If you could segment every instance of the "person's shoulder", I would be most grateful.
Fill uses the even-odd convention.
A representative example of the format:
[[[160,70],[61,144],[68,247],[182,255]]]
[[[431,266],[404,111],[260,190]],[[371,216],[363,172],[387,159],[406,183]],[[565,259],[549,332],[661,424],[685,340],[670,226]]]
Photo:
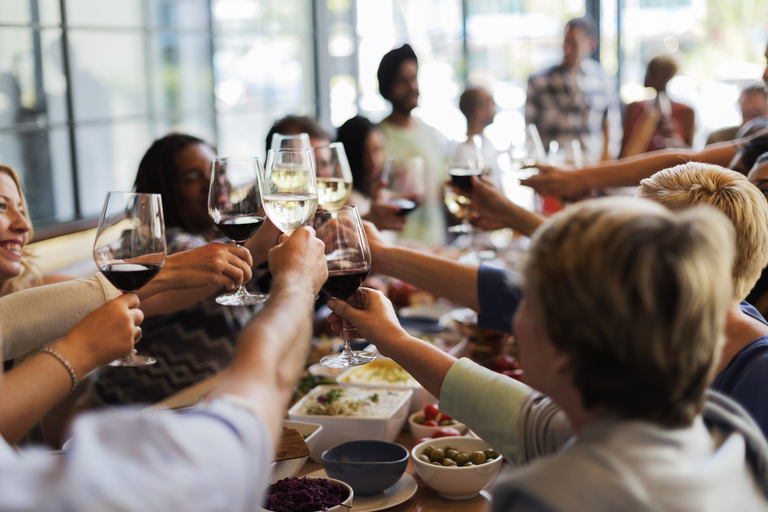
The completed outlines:
[[[738,131],[741,127],[739,126],[730,126],[715,130],[711,132],[707,139],[706,144],[712,144],[722,142],[730,141],[735,139]]]
[[[203,246],[208,241],[201,235],[188,232],[178,227],[171,227],[166,229],[166,237],[169,255]]]

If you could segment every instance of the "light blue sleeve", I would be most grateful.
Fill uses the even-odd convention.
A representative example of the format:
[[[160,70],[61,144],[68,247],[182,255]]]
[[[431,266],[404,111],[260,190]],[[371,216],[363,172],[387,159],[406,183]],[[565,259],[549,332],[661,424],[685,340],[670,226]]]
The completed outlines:
[[[487,369],[463,357],[451,367],[444,380],[441,388],[439,405],[441,410],[465,424],[507,459],[517,465],[521,459],[521,444],[519,423],[525,399],[532,391],[530,387],[514,379]]]
[[[250,512],[258,509],[266,489],[274,446],[264,422],[251,412],[223,401],[216,401],[184,416],[167,413],[142,413],[135,409],[121,409],[85,415],[76,421],[71,446],[62,456],[55,456],[40,450],[25,450],[15,456],[0,451],[0,510],[77,511],[160,511],[177,510]]]

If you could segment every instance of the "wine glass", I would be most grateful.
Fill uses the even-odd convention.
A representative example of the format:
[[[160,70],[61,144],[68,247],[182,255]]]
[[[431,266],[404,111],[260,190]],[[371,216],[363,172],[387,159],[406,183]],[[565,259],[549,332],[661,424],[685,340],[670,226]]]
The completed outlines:
[[[264,222],[265,216],[262,204],[260,183],[262,175],[258,157],[227,157],[214,159],[211,177],[208,202],[209,214],[218,230],[239,246],[243,246],[259,229]],[[216,298],[217,303],[229,306],[243,306],[261,303],[269,296],[261,293],[249,293],[242,283],[234,293],[222,295]]]
[[[102,209],[93,250],[95,263],[105,277],[121,292],[135,292],[149,282],[161,269],[167,256],[167,252],[161,196],[157,194],[118,192],[108,192]],[[156,360],[150,357],[132,354],[126,357],[110,362],[111,366],[134,366],[154,364]]]
[[[351,170],[347,158],[343,143],[337,142],[329,145],[314,148],[318,195],[318,205],[322,207],[340,206],[346,203],[351,193],[353,184]]]
[[[317,185],[314,168],[314,158],[312,149],[284,149],[269,149],[262,184],[262,199],[266,213],[274,225],[284,233],[290,235],[301,226],[309,223],[316,211],[318,200]]]
[[[472,176],[482,176],[485,171],[482,143],[482,139],[478,134],[463,141],[454,141],[449,156],[448,165],[451,184],[451,190],[446,190],[445,201],[449,211],[455,212],[460,219],[460,224],[449,228],[450,232],[466,233],[470,236],[469,251],[461,257],[461,261],[472,263],[477,263],[479,258],[476,248],[476,232],[469,220],[471,202],[470,195],[472,188]],[[458,189],[457,193],[452,189]]]
[[[386,182],[386,196],[389,203],[398,206],[400,210],[397,215],[402,216],[408,215],[418,207],[423,199],[425,191],[424,162],[421,157],[391,157],[387,160],[382,175],[382,180]]]
[[[353,204],[320,210],[314,215],[313,222],[317,237],[325,242],[325,252],[328,264],[328,279],[321,289],[329,295],[338,299],[345,300],[359,288],[370,272],[371,264],[371,253],[357,208]],[[343,328],[341,334],[344,340],[344,347],[341,353],[324,357],[319,361],[322,365],[333,368],[343,368],[362,365],[373,361],[376,357],[376,353],[364,351],[352,351],[349,344],[347,322],[342,320]]]
[[[291,148],[312,148],[309,135],[307,133],[293,134],[286,134],[274,133],[270,143],[270,149]]]

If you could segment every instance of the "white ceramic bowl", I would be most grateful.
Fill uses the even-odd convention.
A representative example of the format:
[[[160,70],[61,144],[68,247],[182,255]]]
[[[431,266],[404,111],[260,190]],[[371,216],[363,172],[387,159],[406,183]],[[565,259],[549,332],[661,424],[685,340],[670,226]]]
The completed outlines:
[[[430,437],[435,433],[442,428],[449,427],[457,429],[462,435],[467,432],[468,428],[465,424],[458,422],[451,425],[439,426],[435,427],[429,426],[424,426],[414,421],[415,417],[423,414],[423,411],[418,411],[410,415],[408,419],[408,423],[410,431],[414,438],[418,440],[418,439]]]
[[[417,382],[411,377],[410,382],[385,382],[380,379],[380,375],[388,369],[393,369],[402,370],[401,366],[391,359],[379,356],[376,360],[365,365],[352,368],[347,370],[337,377],[337,382],[347,384],[351,384],[370,387],[401,387],[413,389],[413,396],[411,400],[409,412],[410,413],[422,410],[425,405],[436,402],[436,398],[429,393]]]
[[[270,467],[271,473],[270,481],[275,482],[282,479],[296,476],[309,457],[308,456],[299,458],[273,462]],[[311,451],[317,442],[323,429],[322,425],[315,423],[287,420],[283,420],[283,428],[289,428],[297,430],[304,438],[304,440]]]
[[[322,385],[315,388],[296,403],[288,412],[289,418],[293,420],[321,424],[323,428],[315,445],[310,450],[310,456],[316,463],[322,463],[321,455],[326,450],[344,442],[360,440],[379,440],[393,442],[400,432],[407,418],[408,409],[413,393],[412,388],[393,387],[359,386],[340,384],[338,385]],[[309,414],[303,412],[305,404],[312,403],[333,388],[367,390],[372,394],[387,393],[392,393],[397,402],[386,412],[351,416],[332,416]]]
[[[354,496],[354,491],[349,485],[342,481],[330,478],[325,478],[326,480],[330,480],[336,482],[344,487],[348,490],[349,494],[347,498],[340,504],[336,506],[330,508],[325,512],[348,512],[350,511]],[[260,507],[260,512],[271,512],[270,510]],[[278,480],[272,480],[273,483]],[[306,477],[309,478],[317,478],[315,477]],[[320,512],[319,510],[314,512]]]
[[[465,467],[453,467],[439,466],[423,462],[418,458],[427,446],[443,449],[448,446],[453,447],[460,451],[470,453],[491,448],[486,442],[478,438],[459,436],[461,437],[446,437],[425,441],[415,446],[411,452],[411,458],[418,475],[425,484],[447,499],[460,500],[472,498],[484,488],[493,482],[501,467],[503,457],[499,456],[493,460],[480,465]]]

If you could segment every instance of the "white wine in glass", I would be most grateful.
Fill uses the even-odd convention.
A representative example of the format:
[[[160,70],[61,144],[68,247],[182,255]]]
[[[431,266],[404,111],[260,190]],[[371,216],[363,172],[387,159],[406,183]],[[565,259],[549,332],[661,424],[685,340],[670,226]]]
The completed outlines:
[[[93,251],[95,263],[102,273],[116,288],[125,293],[137,291],[158,274],[165,262],[167,251],[161,195],[155,194],[120,192],[108,192],[101,214]],[[130,355],[109,363],[113,366],[136,366],[154,364],[156,360],[150,357],[138,355]]]
[[[346,203],[352,191],[353,183],[351,170],[346,155],[343,143],[338,142],[329,145],[314,148],[316,168],[318,195],[318,205],[322,207],[340,206]]]
[[[318,196],[313,153],[311,149],[277,149],[268,151],[267,163],[264,171],[262,197],[263,204],[267,215],[274,225],[284,233],[290,235],[298,228],[309,223],[315,213],[318,203]]]

